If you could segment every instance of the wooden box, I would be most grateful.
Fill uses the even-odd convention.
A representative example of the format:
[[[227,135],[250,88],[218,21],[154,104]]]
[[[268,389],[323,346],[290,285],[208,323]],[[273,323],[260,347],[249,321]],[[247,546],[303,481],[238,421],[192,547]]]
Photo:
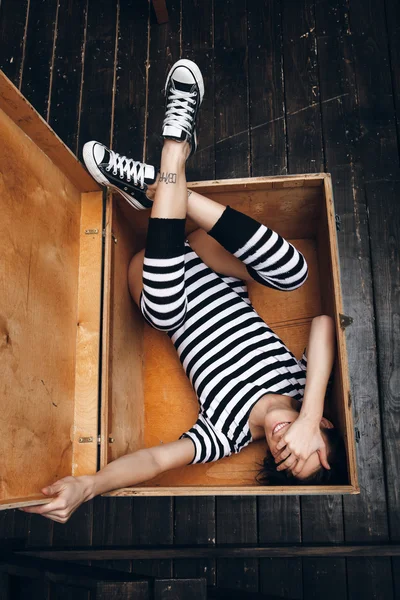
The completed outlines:
[[[0,71],[1,280],[1,360],[0,505],[2,509],[48,502],[39,489],[65,476],[92,474],[118,457],[144,447],[175,440],[195,423],[198,411],[197,400],[168,336],[147,326],[130,297],[127,284],[127,268],[132,255],[145,246],[148,211],[136,211],[118,197],[104,194],[69,150]],[[189,183],[190,187],[248,214],[280,233],[306,255],[310,276],[304,286],[288,294],[253,284],[248,286],[251,299],[259,313],[299,359],[306,344],[312,317],[325,313],[335,320],[337,339],[333,394],[326,413],[342,431],[347,449],[348,483],[341,486],[266,487],[258,485],[254,478],[266,450],[265,441],[254,442],[238,454],[213,463],[192,465],[168,472],[144,484],[117,490],[104,495],[134,495],[341,494],[358,492],[354,438],[342,304],[332,187],[330,174],[314,174]],[[188,220],[187,235],[196,227]]]

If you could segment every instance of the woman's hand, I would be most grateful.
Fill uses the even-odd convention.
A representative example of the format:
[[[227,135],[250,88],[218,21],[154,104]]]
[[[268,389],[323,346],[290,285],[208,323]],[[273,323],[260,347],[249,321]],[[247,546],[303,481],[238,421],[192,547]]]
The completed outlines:
[[[78,477],[68,476],[41,490],[45,495],[54,496],[51,502],[47,504],[20,508],[19,510],[29,513],[36,513],[60,523],[66,523],[70,517],[82,503],[91,498],[91,488],[92,478],[89,476],[82,476]]]
[[[320,426],[320,422],[306,417],[302,417],[301,412],[299,416],[290,426],[282,437],[276,447],[277,451],[275,458],[275,463],[281,463],[276,470],[283,470],[291,467],[293,475],[297,476],[303,468],[305,463],[312,453],[318,451],[320,462],[324,468],[330,469],[327,459],[326,445],[321,433]]]

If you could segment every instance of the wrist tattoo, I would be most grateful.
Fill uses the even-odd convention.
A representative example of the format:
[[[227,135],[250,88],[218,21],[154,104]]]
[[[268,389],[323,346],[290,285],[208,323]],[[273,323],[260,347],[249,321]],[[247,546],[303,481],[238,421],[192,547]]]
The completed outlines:
[[[187,190],[188,195],[188,199],[192,193],[192,191],[191,190]]]
[[[165,182],[166,184],[170,183],[174,184],[176,183],[177,175],[176,173],[162,172],[160,175],[160,182]]]

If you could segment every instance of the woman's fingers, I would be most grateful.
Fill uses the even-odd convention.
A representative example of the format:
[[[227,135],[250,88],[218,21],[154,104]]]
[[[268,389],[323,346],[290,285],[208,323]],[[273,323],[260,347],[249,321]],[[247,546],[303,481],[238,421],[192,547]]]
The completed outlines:
[[[35,514],[39,514],[44,517],[48,519],[56,521],[61,523],[65,523],[68,519],[66,509],[64,508],[64,504],[60,505],[60,503],[50,502],[49,504],[29,507],[19,508],[22,512],[30,513]]]
[[[34,513],[38,514],[43,515],[47,514],[57,509],[57,508],[61,508],[53,501],[46,504],[37,505],[25,507],[18,509],[20,510],[27,513]]]
[[[277,450],[279,451],[283,449],[287,444],[284,438],[282,437],[280,441],[278,443],[276,447]]]
[[[290,455],[291,454],[290,450],[286,447],[284,447],[284,449],[279,453],[275,456],[275,462],[278,463],[282,462],[282,461],[287,459]]]
[[[301,472],[303,468],[306,461],[304,460],[299,459],[296,464],[292,471],[293,475],[296,476]]]
[[[285,470],[291,468],[297,461],[298,460],[296,456],[292,455],[288,455],[290,456],[283,462],[277,466],[277,471]]]
[[[64,511],[67,507],[66,500],[60,496],[54,498],[46,504],[37,505],[20,508],[23,512],[39,514],[43,516],[47,516],[59,513],[60,511]]]

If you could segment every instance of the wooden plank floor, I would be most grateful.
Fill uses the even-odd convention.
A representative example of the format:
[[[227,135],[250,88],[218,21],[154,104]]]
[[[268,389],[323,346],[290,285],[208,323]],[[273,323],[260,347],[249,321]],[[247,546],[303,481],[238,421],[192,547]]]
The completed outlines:
[[[199,150],[188,164],[188,180],[304,173],[324,171],[332,173],[336,211],[342,219],[338,238],[344,310],[355,321],[346,329],[361,495],[348,497],[194,498],[97,498],[81,507],[65,525],[17,511],[0,511],[0,538],[25,537],[30,546],[159,544],[383,542],[400,541],[400,278],[400,177],[399,154],[400,124],[400,4],[393,0],[167,0],[169,22],[159,26],[148,0],[0,0],[0,67],[79,158],[87,140],[96,139],[133,158],[157,163],[160,155],[164,80],[171,65],[182,56],[197,61],[204,75],[206,90],[199,121]],[[104,562],[110,567],[168,578],[206,575],[209,584],[268,593],[291,599],[332,598],[393,600],[400,597],[400,558],[207,559]],[[88,592],[62,592],[25,581],[14,597],[89,599]]]

